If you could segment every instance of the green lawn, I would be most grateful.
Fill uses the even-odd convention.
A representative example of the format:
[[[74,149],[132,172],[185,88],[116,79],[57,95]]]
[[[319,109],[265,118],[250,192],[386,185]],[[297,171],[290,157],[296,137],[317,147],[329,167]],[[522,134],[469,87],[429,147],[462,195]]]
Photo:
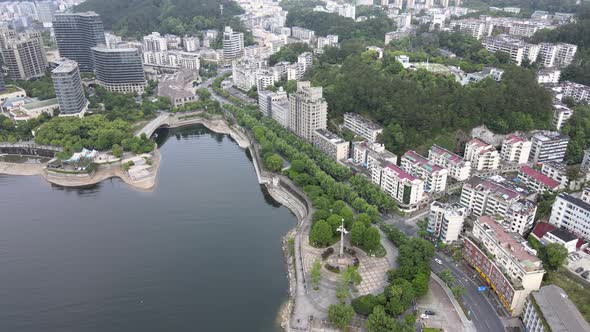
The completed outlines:
[[[590,322],[590,287],[582,284],[572,277],[569,272],[565,271],[563,267],[554,272],[548,270],[546,277],[545,284],[554,284],[562,288],[567,294],[569,298],[577,307],[586,320],[586,321]]]

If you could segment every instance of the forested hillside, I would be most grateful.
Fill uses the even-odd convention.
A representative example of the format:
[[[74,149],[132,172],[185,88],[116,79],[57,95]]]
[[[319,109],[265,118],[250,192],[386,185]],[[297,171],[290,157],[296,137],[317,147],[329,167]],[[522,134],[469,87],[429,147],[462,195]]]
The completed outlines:
[[[94,11],[100,14],[107,30],[113,30],[124,36],[141,36],[156,31],[181,35],[185,33],[193,33],[205,29],[221,29],[227,24],[237,25],[240,20],[232,19],[234,15],[241,14],[242,10],[236,3],[230,0],[88,0],[76,7],[76,11]],[[219,4],[223,4],[223,16],[220,10]]]

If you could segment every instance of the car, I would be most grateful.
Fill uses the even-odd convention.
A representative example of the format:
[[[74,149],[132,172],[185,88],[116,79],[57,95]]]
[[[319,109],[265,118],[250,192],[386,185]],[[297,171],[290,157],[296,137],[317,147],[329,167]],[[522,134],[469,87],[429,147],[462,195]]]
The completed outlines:
[[[442,261],[440,259],[436,258],[435,257],[434,261],[439,264],[442,265]]]
[[[588,279],[588,278],[590,274],[590,270],[588,270],[584,272],[580,275],[586,279]]]
[[[430,310],[426,310],[424,313],[424,314],[432,316],[436,315],[436,314],[435,312]]]
[[[575,271],[576,273],[580,273],[584,271],[584,268],[582,267],[578,267]]]
[[[428,319],[429,317],[429,316],[425,314],[421,314],[420,317],[422,319]]]

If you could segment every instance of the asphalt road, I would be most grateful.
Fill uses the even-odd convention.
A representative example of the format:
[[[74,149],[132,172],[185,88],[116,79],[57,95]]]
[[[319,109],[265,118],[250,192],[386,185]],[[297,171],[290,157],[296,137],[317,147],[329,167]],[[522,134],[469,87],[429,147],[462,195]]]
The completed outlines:
[[[505,331],[504,325],[493,306],[487,298],[488,290],[482,293],[478,292],[477,287],[483,285],[477,276],[473,279],[473,275],[469,276],[456,266],[457,263],[447,256],[436,253],[435,257],[441,260],[443,264],[439,264],[432,260],[431,263],[432,270],[437,274],[446,268],[450,270],[455,279],[455,283],[460,285],[466,289],[466,293],[464,296],[464,302],[467,309],[471,311],[470,317],[478,332],[492,332]],[[491,296],[496,296],[492,294]]]

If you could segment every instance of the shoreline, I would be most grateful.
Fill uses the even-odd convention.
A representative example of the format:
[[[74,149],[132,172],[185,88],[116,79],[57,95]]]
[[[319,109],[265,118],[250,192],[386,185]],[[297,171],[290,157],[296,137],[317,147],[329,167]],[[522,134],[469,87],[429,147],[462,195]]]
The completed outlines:
[[[284,186],[293,186],[284,180],[282,175],[266,172],[261,166],[258,154],[258,149],[239,125],[230,126],[224,118],[209,119],[198,116],[191,118],[179,119],[200,112],[177,115],[172,116],[173,122],[165,126],[169,128],[176,128],[193,125],[202,125],[213,132],[230,136],[240,148],[249,150],[259,183],[264,186],[271,197],[277,202],[288,209],[294,215],[297,220],[296,224],[282,237],[282,247],[283,255],[287,268],[288,290],[288,299],[278,309],[276,318],[283,330],[289,331],[290,320],[295,304],[295,299],[297,292],[297,282],[295,257],[290,254],[289,239],[295,239],[297,231],[308,216],[311,208],[308,201],[296,195]],[[0,174],[4,174],[20,176],[28,176],[41,175],[47,182],[65,187],[82,187],[96,184],[104,180],[115,177],[120,179],[133,188],[142,191],[153,191],[157,184],[159,167],[162,161],[161,154],[157,147],[151,152],[153,163],[151,173],[148,177],[136,181],[130,178],[127,172],[123,171],[120,161],[112,164],[99,164],[95,173],[88,177],[60,176],[53,172],[47,171],[45,164],[27,164],[0,162]]]

